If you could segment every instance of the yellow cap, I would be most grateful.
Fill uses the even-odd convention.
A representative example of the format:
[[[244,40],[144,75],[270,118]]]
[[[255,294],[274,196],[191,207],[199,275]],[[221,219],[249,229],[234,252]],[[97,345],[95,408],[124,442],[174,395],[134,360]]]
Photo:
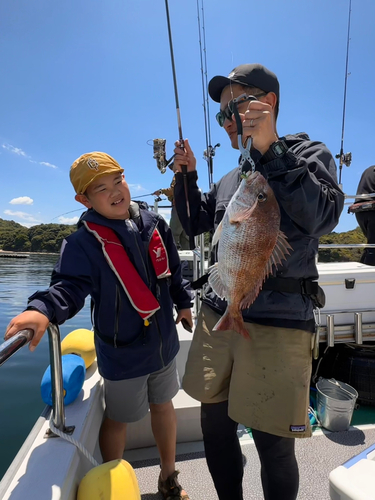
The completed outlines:
[[[86,190],[90,183],[100,176],[117,172],[124,173],[124,169],[116,162],[116,160],[109,155],[103,152],[92,152],[81,155],[72,165],[70,171],[70,180],[77,194],[83,194]]]

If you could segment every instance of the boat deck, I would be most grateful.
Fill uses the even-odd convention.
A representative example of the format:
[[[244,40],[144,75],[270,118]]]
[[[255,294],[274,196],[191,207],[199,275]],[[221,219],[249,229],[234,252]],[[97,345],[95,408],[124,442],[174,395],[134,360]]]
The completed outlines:
[[[300,472],[300,481],[299,500],[330,500],[328,474],[334,469],[375,442],[375,425],[364,425],[356,427],[351,427],[348,431],[332,433],[327,431],[315,431],[312,439],[296,439],[296,451]],[[192,500],[217,500],[217,496],[206,464],[202,442],[178,445],[176,468],[181,471],[180,480]],[[162,498],[157,492],[157,480],[160,468],[156,448],[150,448],[146,450],[137,450],[125,452],[124,456],[134,467],[139,483],[142,500],[158,500]],[[243,458],[245,466],[243,483],[245,500],[262,500],[263,497],[260,478],[260,465],[257,453],[252,439],[243,434],[244,430],[240,429]],[[141,454],[150,458],[140,460]]]

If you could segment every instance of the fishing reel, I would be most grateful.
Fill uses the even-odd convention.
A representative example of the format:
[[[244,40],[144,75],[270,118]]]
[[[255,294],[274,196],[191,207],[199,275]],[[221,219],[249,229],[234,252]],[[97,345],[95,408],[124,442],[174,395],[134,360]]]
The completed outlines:
[[[220,147],[220,143],[217,143],[216,145],[212,147],[210,144],[206,150],[204,150],[203,157],[206,161],[208,161],[215,156],[215,151],[217,147]]]
[[[168,161],[166,158],[166,139],[153,139],[153,158],[156,159],[157,167],[162,174],[164,174],[168,165],[170,169],[171,168],[170,164],[175,155],[173,155]]]
[[[337,154],[335,157],[335,158],[340,160],[340,166],[343,165],[350,167],[352,160],[352,154],[350,151],[349,153],[343,154]]]

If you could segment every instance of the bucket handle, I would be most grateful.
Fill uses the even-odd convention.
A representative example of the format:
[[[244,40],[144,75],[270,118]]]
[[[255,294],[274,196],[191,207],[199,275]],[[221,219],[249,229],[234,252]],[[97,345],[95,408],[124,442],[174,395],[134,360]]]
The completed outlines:
[[[347,390],[343,387],[341,385],[336,379],[326,379],[327,381],[332,383],[332,384],[337,386],[343,391],[350,395],[350,396],[352,399],[356,399],[355,395],[351,392]]]

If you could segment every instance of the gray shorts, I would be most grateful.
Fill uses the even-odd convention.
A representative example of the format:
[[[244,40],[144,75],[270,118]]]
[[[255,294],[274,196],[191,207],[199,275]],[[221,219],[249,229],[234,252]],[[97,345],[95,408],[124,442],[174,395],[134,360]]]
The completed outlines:
[[[162,404],[171,400],[178,392],[180,385],[176,364],[176,358],[170,364],[158,371],[144,376],[125,380],[115,381],[104,379],[104,385],[106,409],[106,416],[112,420],[119,422],[128,423],[139,421],[147,414],[149,408],[149,404]]]

